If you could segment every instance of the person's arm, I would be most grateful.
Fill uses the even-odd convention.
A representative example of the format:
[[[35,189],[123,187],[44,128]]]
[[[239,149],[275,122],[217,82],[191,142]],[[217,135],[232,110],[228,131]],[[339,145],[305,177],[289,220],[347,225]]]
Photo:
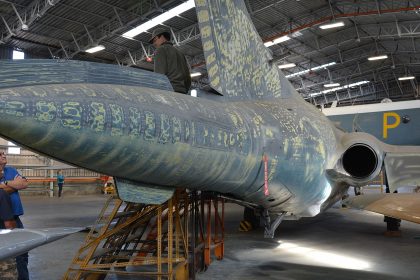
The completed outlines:
[[[13,193],[13,192],[17,191],[17,190],[9,186],[2,182],[0,185],[0,189],[4,190],[5,191],[9,194]]]
[[[154,72],[166,75],[167,73],[168,68],[167,61],[167,53],[164,47],[161,47],[157,49],[156,54],[154,58]]]
[[[27,179],[19,175],[17,175],[14,180],[6,181],[2,183],[3,189],[4,189],[9,193],[18,190],[25,189],[28,187],[28,183]]]

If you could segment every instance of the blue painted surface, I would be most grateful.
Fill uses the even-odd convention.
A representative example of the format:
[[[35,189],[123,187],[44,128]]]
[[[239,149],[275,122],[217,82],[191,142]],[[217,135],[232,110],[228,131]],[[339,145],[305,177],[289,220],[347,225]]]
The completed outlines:
[[[140,69],[125,67],[120,67],[113,65],[81,61],[67,60],[34,59],[32,60],[22,60],[18,61],[10,60],[0,60],[0,88],[6,88],[18,86],[33,85],[59,84],[91,83],[139,86],[165,90],[174,91],[166,76],[148,71]]]
[[[380,140],[388,144],[399,145],[420,145],[420,108],[412,108],[414,109],[392,110],[387,110],[380,112],[376,112],[362,113],[328,116],[329,119],[348,132],[366,132],[373,135]],[[385,138],[383,134],[384,120],[384,113],[388,112],[395,112],[400,116],[401,120],[400,124],[397,127],[388,129],[387,138]],[[403,120],[404,117],[408,117],[409,121],[405,124]],[[388,122],[393,123],[394,119],[390,117],[389,118]]]

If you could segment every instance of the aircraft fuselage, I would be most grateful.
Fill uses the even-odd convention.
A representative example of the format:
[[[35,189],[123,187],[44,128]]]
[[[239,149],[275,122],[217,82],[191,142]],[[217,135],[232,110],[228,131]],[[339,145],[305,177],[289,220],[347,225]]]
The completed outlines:
[[[143,183],[169,187],[182,187],[220,192],[277,211],[284,211],[311,216],[318,213],[320,204],[325,201],[332,190],[324,174],[327,166],[334,164],[333,155],[336,149],[334,130],[329,121],[310,105],[296,97],[271,101],[217,102],[150,88],[101,84],[59,84],[11,88],[0,91],[1,135],[35,151],[68,163],[109,175]],[[269,195],[264,195],[264,155],[268,156],[268,177]],[[315,210],[307,210],[309,205],[314,205]]]

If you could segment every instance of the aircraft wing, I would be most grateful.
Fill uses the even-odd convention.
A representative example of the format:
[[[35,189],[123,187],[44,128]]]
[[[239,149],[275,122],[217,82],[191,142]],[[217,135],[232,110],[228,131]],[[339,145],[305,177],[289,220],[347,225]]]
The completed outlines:
[[[21,254],[29,251],[37,247],[57,240],[65,237],[70,234],[78,232],[85,228],[50,228],[48,229],[37,230],[33,229],[16,229],[10,230],[8,229],[0,230],[0,260],[6,259],[17,256]]]
[[[361,195],[349,198],[344,201],[344,204],[350,207],[360,209],[371,211],[395,218],[409,221],[420,224],[420,193],[381,193],[379,194],[369,194]]]
[[[386,153],[384,160],[387,178],[391,193],[392,192],[402,186],[420,186],[420,147],[416,146],[388,146],[385,151]]]

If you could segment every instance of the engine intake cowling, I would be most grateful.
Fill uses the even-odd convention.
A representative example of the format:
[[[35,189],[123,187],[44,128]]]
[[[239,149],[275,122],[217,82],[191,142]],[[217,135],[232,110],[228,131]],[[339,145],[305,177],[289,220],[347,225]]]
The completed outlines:
[[[367,145],[362,143],[358,144],[355,144],[348,148],[344,153],[342,157],[342,164],[344,169],[348,174],[357,179],[364,179],[370,177],[376,170],[378,166],[378,156],[374,149]]]
[[[347,181],[352,185],[363,185],[372,180],[377,176],[378,176],[382,168],[384,155],[382,147],[379,141],[371,135],[364,133],[357,132],[346,134],[343,138],[342,145],[345,147],[340,160],[342,169],[348,174]]]

